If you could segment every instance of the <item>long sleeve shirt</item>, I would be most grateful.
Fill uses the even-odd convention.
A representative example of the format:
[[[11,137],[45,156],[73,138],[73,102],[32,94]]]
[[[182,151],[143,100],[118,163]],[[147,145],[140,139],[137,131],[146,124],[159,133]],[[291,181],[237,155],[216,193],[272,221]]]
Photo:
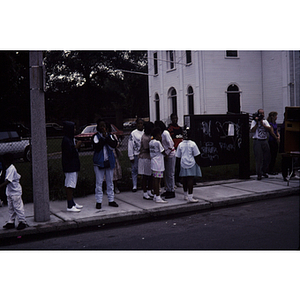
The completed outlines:
[[[130,160],[133,160],[135,155],[139,155],[140,152],[141,142],[142,135],[144,134],[144,130],[141,131],[136,129],[131,132],[128,143],[128,156]]]

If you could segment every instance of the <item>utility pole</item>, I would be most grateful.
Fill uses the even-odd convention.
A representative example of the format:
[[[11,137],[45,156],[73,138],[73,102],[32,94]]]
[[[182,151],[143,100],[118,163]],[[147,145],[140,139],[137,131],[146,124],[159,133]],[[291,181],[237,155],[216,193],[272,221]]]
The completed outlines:
[[[30,80],[30,92],[31,114],[32,160],[33,197],[34,209],[34,220],[37,222],[45,222],[50,220],[49,195],[48,177],[47,156],[46,136],[45,115],[44,90],[43,89],[43,55],[42,51],[30,51],[29,54]]]

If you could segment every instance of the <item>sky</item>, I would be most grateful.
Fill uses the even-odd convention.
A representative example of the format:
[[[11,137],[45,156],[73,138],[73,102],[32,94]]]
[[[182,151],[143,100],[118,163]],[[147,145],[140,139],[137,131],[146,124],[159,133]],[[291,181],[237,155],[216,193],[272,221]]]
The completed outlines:
[[[234,0],[230,1],[178,1],[154,0],[147,2],[132,0],[122,1],[118,0],[105,2],[87,0],[82,2],[75,2],[70,0],[45,2],[33,0],[23,1],[17,0],[1,3],[1,36],[0,49],[5,50],[17,49],[24,50],[138,50],[168,49],[177,50],[268,50],[272,49],[281,50],[292,50],[300,48],[300,43],[296,31],[298,27],[298,11],[295,0],[287,0],[283,3],[263,0],[243,1]]]

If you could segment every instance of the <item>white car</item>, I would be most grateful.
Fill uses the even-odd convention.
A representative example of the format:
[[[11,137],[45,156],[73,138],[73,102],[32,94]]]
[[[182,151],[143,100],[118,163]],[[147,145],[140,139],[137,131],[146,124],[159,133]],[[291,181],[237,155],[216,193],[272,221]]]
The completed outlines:
[[[12,153],[14,156],[14,158],[23,158],[25,162],[26,161],[31,161],[31,149],[30,140],[21,138],[16,131],[10,130],[0,130],[0,155],[2,155],[6,153]]]

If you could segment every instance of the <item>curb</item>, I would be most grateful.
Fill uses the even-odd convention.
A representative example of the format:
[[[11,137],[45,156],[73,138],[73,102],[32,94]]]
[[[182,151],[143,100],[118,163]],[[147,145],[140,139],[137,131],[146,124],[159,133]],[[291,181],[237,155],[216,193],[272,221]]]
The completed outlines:
[[[66,221],[62,220],[54,223],[46,224],[39,224],[33,227],[29,227],[21,231],[11,230],[13,231],[4,231],[0,233],[0,239],[11,238],[19,238],[23,236],[28,236],[58,232],[62,232],[74,229],[81,229],[96,226],[100,227],[109,224],[118,224],[146,220],[152,220],[159,217],[180,215],[178,214],[192,213],[228,207],[241,204],[263,200],[267,200],[280,197],[284,197],[299,194],[300,187],[296,187],[280,191],[269,192],[265,194],[258,193],[250,196],[248,195],[243,197],[239,196],[235,197],[221,199],[217,202],[213,202],[201,200],[199,203],[192,203],[180,204],[175,206],[165,207],[161,207],[145,210],[141,212],[122,212],[107,216],[90,217],[78,220]],[[50,215],[54,215],[52,211]]]

